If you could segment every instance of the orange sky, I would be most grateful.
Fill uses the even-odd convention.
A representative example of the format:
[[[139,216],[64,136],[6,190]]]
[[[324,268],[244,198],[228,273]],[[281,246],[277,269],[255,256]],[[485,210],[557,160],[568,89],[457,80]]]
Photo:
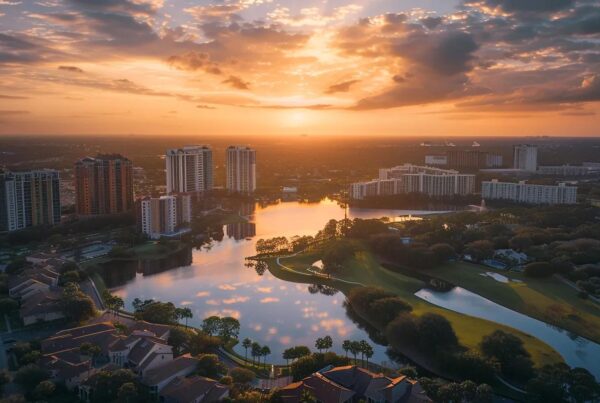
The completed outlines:
[[[598,136],[600,89],[600,7],[592,0],[559,0],[552,2],[502,0],[402,1],[364,0],[351,2],[340,0],[303,1],[247,0],[210,1],[194,0],[104,0],[91,3],[83,0],[0,1],[0,134],[164,134],[251,135],[321,134],[358,135],[555,135]]]

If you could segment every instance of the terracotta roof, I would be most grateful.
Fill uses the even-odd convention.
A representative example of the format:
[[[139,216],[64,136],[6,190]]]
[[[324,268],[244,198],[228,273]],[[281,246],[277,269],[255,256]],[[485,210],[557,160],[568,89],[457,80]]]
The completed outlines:
[[[42,314],[61,312],[62,314],[62,307],[59,294],[54,292],[44,292],[38,291],[29,297],[22,305],[20,309],[20,314],[21,318],[28,316]]]
[[[199,361],[188,354],[178,357],[162,366],[148,371],[144,374],[143,382],[150,386],[156,385],[163,382],[171,377],[176,376],[181,372],[189,371],[188,373],[193,372],[196,368]]]
[[[228,388],[214,380],[208,378],[197,376],[193,376],[188,378],[176,377],[164,388],[160,394],[165,403],[190,403],[195,402],[210,403],[220,401],[228,395]]]
[[[320,373],[316,373],[311,376],[306,378],[299,382],[291,384],[281,389],[281,396],[285,402],[299,402],[304,390],[308,390],[318,401],[336,403],[346,402],[353,398],[355,392],[328,379]]]
[[[136,321],[134,325],[129,328],[130,332],[139,331],[148,331],[152,333],[159,338],[166,338],[171,329],[171,326],[167,325],[160,324],[156,324],[143,321]]]
[[[156,345],[167,345],[164,340],[151,337],[140,337],[140,341],[136,343],[130,352],[129,357],[129,361],[137,365],[141,364],[143,359],[147,356]]]

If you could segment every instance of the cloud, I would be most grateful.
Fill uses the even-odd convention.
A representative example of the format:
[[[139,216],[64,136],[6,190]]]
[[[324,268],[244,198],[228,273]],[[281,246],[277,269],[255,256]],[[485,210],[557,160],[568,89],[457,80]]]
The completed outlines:
[[[280,299],[275,297],[267,297],[260,300],[261,305],[262,304],[275,303],[280,301]]]
[[[520,14],[535,13],[549,13],[563,10],[574,5],[576,0],[482,0],[484,1],[478,0],[473,1],[469,0],[464,3],[470,6],[480,7],[485,10],[498,11],[502,11],[508,13]]]
[[[228,84],[234,88],[242,90],[248,90],[250,82],[246,82],[239,77],[231,75],[227,78],[227,79],[222,81],[222,83],[227,84]]]
[[[201,105],[197,105],[196,108],[203,109],[216,109],[216,107],[208,105],[200,104]]]
[[[328,88],[325,92],[327,94],[332,94],[340,92],[348,92],[353,85],[361,81],[359,80],[349,80],[347,81],[346,81],[331,85]]]
[[[57,67],[60,70],[77,73],[84,73],[84,72],[81,68],[74,66],[66,66],[62,65]]]
[[[235,290],[238,288],[234,286],[229,284],[221,284],[223,285],[219,285],[218,287],[220,290],[231,291]]]
[[[22,115],[26,115],[30,113],[29,111],[25,110],[0,110],[0,116],[7,116]]]
[[[22,100],[29,99],[29,97],[24,96],[10,95],[0,94],[0,99],[15,100]]]

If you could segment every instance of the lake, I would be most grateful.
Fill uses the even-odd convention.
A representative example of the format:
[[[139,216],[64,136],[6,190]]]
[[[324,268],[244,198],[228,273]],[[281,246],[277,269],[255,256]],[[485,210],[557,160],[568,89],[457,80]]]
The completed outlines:
[[[237,317],[241,323],[240,339],[245,337],[269,346],[273,354],[266,359],[273,363],[285,363],[281,356],[284,349],[296,345],[305,345],[313,349],[316,338],[330,335],[334,341],[334,351],[344,355],[341,345],[344,339],[369,341],[368,335],[354,324],[346,315],[343,305],[345,298],[341,292],[330,296],[332,290],[304,284],[289,283],[274,277],[267,271],[260,275],[252,268],[245,267],[245,258],[255,254],[255,244],[258,239],[279,236],[314,235],[331,219],[344,219],[344,210],[334,201],[326,199],[318,203],[285,202],[264,207],[252,206],[249,212],[250,223],[226,225],[224,239],[200,250],[189,251],[166,262],[142,262],[120,268],[113,267],[106,279],[111,291],[124,299],[127,309],[132,309],[131,304],[134,298],[170,301],[179,306],[187,306],[193,311],[194,317],[190,323],[198,326],[204,318],[212,315]],[[433,213],[425,211],[359,209],[350,208],[347,213],[350,218],[374,218],[426,214]],[[376,351],[371,361],[390,366],[392,362],[385,353],[386,348],[370,342]],[[237,351],[243,355],[243,349],[238,346]]]

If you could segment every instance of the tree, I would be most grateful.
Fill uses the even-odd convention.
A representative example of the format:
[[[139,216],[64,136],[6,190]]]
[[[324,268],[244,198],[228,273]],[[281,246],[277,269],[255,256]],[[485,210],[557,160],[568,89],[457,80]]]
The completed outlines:
[[[342,348],[344,351],[346,355],[346,358],[348,358],[348,352],[350,351],[351,347],[351,341],[349,340],[344,340],[342,344]]]
[[[121,385],[118,390],[117,396],[118,398],[118,402],[123,403],[128,403],[135,402],[139,395],[137,387],[134,382],[128,382]]]
[[[266,357],[271,354],[271,351],[269,347],[268,346],[264,346],[261,348],[261,352],[260,355],[264,357],[265,357],[263,364],[266,365],[266,361]]]
[[[67,283],[63,290],[60,300],[63,311],[68,318],[74,321],[80,322],[89,319],[95,315],[95,306],[90,297],[83,293],[75,283]]]
[[[221,318],[220,318],[216,316],[211,316],[203,320],[201,327],[203,332],[204,332],[211,336],[214,335],[218,334],[221,325]]]
[[[286,366],[289,366],[289,360],[294,358],[294,348],[289,348],[285,350],[284,350],[282,354],[282,358],[286,360]]]
[[[323,253],[322,260],[323,264],[326,271],[332,273],[339,271],[343,265],[349,258],[353,256],[354,252],[354,247],[351,242],[344,240],[338,240],[329,245]]]
[[[505,332],[501,330],[497,330],[492,333],[483,337],[481,344],[481,351],[487,356],[493,358],[499,362],[502,373],[508,377],[520,381],[526,381],[532,377],[534,372],[532,361],[529,354],[524,347],[522,340],[516,336]]]
[[[493,391],[492,387],[487,384],[482,384],[477,387],[475,395],[476,397],[475,401],[479,403],[491,403],[493,400]]]
[[[429,247],[430,252],[432,252],[435,257],[438,264],[446,262],[456,257],[456,253],[453,247],[446,243],[437,243]]]
[[[0,314],[6,315],[10,315],[14,311],[18,310],[19,306],[19,303],[15,300],[11,298],[7,297],[0,299]]]
[[[527,385],[527,401],[536,402],[541,402],[555,403],[566,401],[572,401],[581,402],[594,401],[600,398],[600,384],[597,383],[593,375],[583,368],[576,368],[572,369],[567,365],[563,363],[558,363],[551,365],[547,365],[538,370],[535,377],[530,380]]]
[[[360,342],[356,341],[352,341],[350,344],[350,351],[354,358],[354,361],[356,365],[357,358],[358,352],[359,354],[361,350],[361,346]]]
[[[47,399],[53,395],[56,389],[56,385],[50,380],[46,380],[41,382],[37,385],[33,391],[33,396],[37,399],[42,401]]]
[[[149,303],[144,303],[142,307],[133,314],[137,320],[144,320],[152,323],[167,324],[171,325],[177,323],[176,308],[172,302],[167,302],[153,301]]]
[[[242,346],[245,350],[245,360],[247,361],[248,350],[252,345],[252,341],[248,338],[244,338],[242,342]]]
[[[254,365],[255,361],[256,358],[261,356],[262,350],[260,344],[256,343],[258,342],[253,342],[251,346],[251,355],[253,358],[253,363]]]
[[[244,368],[238,367],[230,369],[229,374],[235,383],[242,384],[246,384],[251,383],[255,379],[255,375],[253,371]]]
[[[185,326],[187,329],[187,325],[188,319],[194,318],[193,317],[193,313],[190,308],[186,307],[182,308],[176,308],[175,313],[178,320],[185,319]]]
[[[372,346],[365,341],[363,342],[366,344],[362,345],[362,349],[361,353],[366,357],[366,361],[367,367],[368,368],[369,363],[369,359],[374,355],[374,351]]]
[[[412,311],[412,306],[407,303],[399,297],[384,297],[374,301],[368,306],[369,317],[379,328],[384,328],[401,313],[407,313]]]
[[[189,338],[188,345],[189,350],[192,355],[196,355],[209,352],[221,345],[222,341],[218,338],[214,336],[210,336],[202,332],[195,333],[191,333]]]
[[[236,319],[232,317],[225,317],[220,320],[219,329],[218,327],[219,336],[226,342],[232,339],[237,339],[240,329],[240,322]]]
[[[70,282],[75,283],[79,283],[80,281],[79,271],[68,271],[61,274],[60,273],[59,281],[59,285],[63,285]]]
[[[418,329],[418,343],[421,351],[425,351],[433,346],[440,348],[454,348],[458,346],[458,339],[449,321],[444,317],[438,314],[431,313],[427,313],[418,317],[417,323]]]
[[[90,357],[92,362],[92,365],[94,365],[97,358],[97,357],[101,355],[102,351],[102,350],[98,345],[87,342],[85,342],[81,344],[79,349],[81,354]]]
[[[20,368],[16,373],[14,377],[14,381],[18,384],[23,387],[24,390],[32,390],[41,382],[49,378],[49,374],[38,366],[34,364],[29,364]]]
[[[191,337],[195,334],[186,329],[182,329],[177,327],[171,329],[169,336],[168,343],[173,347],[173,351],[176,356],[180,355],[182,351],[184,346],[189,344]]]
[[[494,254],[494,248],[493,243],[487,240],[478,240],[473,242],[468,243],[465,248],[465,253],[470,255],[476,262],[480,262],[484,260],[492,258]]]
[[[203,354],[197,357],[198,363],[196,371],[198,375],[214,379],[219,379],[223,375],[227,373],[227,369],[224,364],[220,362],[217,355],[213,354]]]
[[[333,341],[331,336],[327,335],[323,338],[323,348],[327,351],[332,348],[333,344]]]

